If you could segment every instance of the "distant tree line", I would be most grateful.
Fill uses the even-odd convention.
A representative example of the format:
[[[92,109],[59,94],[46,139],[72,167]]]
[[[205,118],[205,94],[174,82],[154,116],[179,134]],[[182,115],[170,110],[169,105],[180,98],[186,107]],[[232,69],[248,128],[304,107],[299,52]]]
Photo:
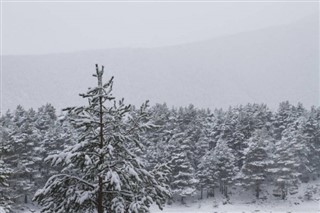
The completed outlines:
[[[157,104],[144,110],[149,114],[148,127],[133,137],[139,137],[142,149],[132,149],[135,155],[140,156],[148,171],[153,171],[154,167],[160,164],[170,167],[169,182],[173,194],[172,201],[186,202],[186,198],[196,195],[200,198],[207,197],[213,197],[218,193],[222,194],[227,200],[232,194],[232,188],[241,187],[252,192],[256,198],[265,198],[266,184],[274,188],[273,194],[281,199],[287,199],[289,195],[297,192],[300,183],[317,179],[320,175],[320,108],[312,107],[308,109],[304,108],[302,104],[292,105],[287,101],[280,103],[277,111],[273,112],[265,104],[250,104],[211,111],[207,109],[198,109],[191,105],[187,107],[170,108],[165,104]],[[64,167],[57,162],[54,166],[46,160],[48,156],[59,155],[64,150],[77,144],[81,135],[72,123],[70,114],[57,115],[55,108],[49,103],[36,110],[32,109],[25,110],[20,104],[13,112],[8,111],[0,117],[0,134],[1,138],[0,151],[0,206],[5,206],[8,212],[12,209],[31,201],[37,189],[42,188],[47,181],[52,175],[61,173]],[[137,117],[140,109],[133,107],[126,109],[132,118]],[[112,121],[114,125],[107,128],[116,128],[124,123],[118,123],[116,115]],[[125,130],[128,126],[120,126]],[[126,140],[119,136],[119,140]]]

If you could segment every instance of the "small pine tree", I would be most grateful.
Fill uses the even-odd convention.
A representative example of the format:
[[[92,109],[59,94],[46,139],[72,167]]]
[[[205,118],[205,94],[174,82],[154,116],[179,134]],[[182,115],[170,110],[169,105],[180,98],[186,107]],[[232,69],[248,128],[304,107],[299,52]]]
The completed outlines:
[[[149,124],[147,115],[145,111],[147,104],[144,104],[139,111],[139,115],[134,117],[130,116],[131,106],[126,106],[123,101],[115,102],[110,106],[106,105],[115,99],[112,94],[113,77],[107,83],[103,84],[102,80],[103,70],[99,70],[96,64],[96,73],[94,76],[98,81],[98,86],[93,88],[89,88],[88,92],[80,95],[88,100],[90,106],[68,108],[70,121],[78,132],[78,143],[65,149],[61,153],[49,156],[47,160],[51,161],[53,165],[59,165],[63,167],[62,173],[52,176],[47,182],[43,189],[38,190],[33,199],[43,206],[42,212],[91,212],[96,211],[97,213],[112,212],[148,212],[151,203],[156,202],[161,209],[166,199],[170,194],[169,187],[165,184],[167,171],[165,165],[163,171],[158,167],[153,171],[149,172],[144,169],[144,163],[134,153],[133,149],[141,147],[140,131],[148,128]]]

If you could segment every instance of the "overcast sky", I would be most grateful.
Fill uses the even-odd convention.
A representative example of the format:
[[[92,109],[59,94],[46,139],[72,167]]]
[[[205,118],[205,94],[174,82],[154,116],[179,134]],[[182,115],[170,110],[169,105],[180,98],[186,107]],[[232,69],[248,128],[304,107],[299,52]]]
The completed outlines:
[[[209,39],[214,37],[262,28],[269,26],[290,23],[309,15],[318,13],[320,3],[312,2],[289,2],[284,3],[242,2],[229,2],[225,3],[211,2],[150,2],[146,3],[130,2],[105,2],[101,3],[83,2],[60,3],[20,2],[8,2],[2,2],[2,39],[3,45],[2,54],[34,54],[68,52],[72,51],[121,47],[151,47],[169,45]]]

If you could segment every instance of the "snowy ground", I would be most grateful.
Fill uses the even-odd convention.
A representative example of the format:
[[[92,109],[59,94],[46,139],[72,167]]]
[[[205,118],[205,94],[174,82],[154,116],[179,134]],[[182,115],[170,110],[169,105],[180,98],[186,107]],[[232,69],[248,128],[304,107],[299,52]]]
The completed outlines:
[[[319,189],[315,195],[314,193],[312,200],[308,201],[304,198],[304,194],[307,187],[311,184],[318,187],[320,189],[320,180],[306,184],[302,184],[299,188],[297,194],[291,195],[288,198],[288,200],[282,200],[272,195],[272,188],[266,189],[266,193],[264,195],[269,199],[256,201],[254,197],[252,192],[248,191],[238,190],[234,191],[231,197],[230,203],[224,205],[223,202],[224,199],[218,194],[215,199],[211,198],[202,200],[195,198],[193,200],[189,200],[187,205],[182,205],[178,203],[178,202],[172,205],[166,205],[163,211],[159,210],[157,206],[152,206],[151,213],[222,213],[320,213],[320,191]]]
[[[314,193],[312,200],[308,201],[303,196],[307,186],[311,184],[318,187],[320,189],[320,180],[306,184],[302,184],[299,188],[298,193],[289,197],[288,200],[280,200],[279,198],[272,196],[272,188],[268,189],[265,195],[269,199],[256,201],[251,191],[235,190],[232,194],[230,203],[224,205],[223,203],[224,199],[217,193],[216,198],[211,198],[200,200],[196,197],[187,200],[187,204],[183,205],[178,202],[171,205],[166,205],[162,212],[157,206],[151,206],[151,213],[320,213],[320,191],[319,189],[315,195]],[[35,211],[29,211],[36,208],[35,207],[29,206],[29,210],[22,212],[25,213],[30,213]],[[39,211],[34,212],[39,213]],[[0,212],[1,213],[1,207]]]
[[[164,210],[162,211],[156,206],[151,207],[151,213],[320,213],[320,201],[305,201],[297,205],[288,201],[276,201],[264,203],[253,203],[237,202],[233,202],[230,204],[223,205],[222,201],[218,201],[214,202],[213,199],[205,199],[205,200],[194,202],[186,205],[176,204],[169,205],[165,206]],[[33,211],[26,211],[23,213],[30,213]]]
[[[225,205],[218,203],[218,205],[214,204],[213,200],[210,199],[195,203],[186,206],[184,205],[176,205],[166,206],[163,211],[160,210],[155,206],[151,208],[151,213],[212,213],[290,213],[320,213],[320,205],[319,201],[312,201],[304,202],[298,205],[292,204],[288,202],[277,202],[265,204],[255,204],[237,203],[233,203]]]

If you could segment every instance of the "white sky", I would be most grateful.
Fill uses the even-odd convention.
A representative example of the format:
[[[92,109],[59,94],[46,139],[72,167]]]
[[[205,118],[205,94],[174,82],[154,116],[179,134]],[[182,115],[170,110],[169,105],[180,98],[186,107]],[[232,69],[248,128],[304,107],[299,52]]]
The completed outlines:
[[[61,2],[57,3],[49,2],[23,2],[3,1],[2,6],[2,54],[36,54],[66,52],[82,50],[122,47],[151,47],[169,45],[204,40],[223,35],[263,28],[269,26],[289,23],[315,13],[319,12],[319,3],[315,2],[256,2],[167,2],[98,2]]]

